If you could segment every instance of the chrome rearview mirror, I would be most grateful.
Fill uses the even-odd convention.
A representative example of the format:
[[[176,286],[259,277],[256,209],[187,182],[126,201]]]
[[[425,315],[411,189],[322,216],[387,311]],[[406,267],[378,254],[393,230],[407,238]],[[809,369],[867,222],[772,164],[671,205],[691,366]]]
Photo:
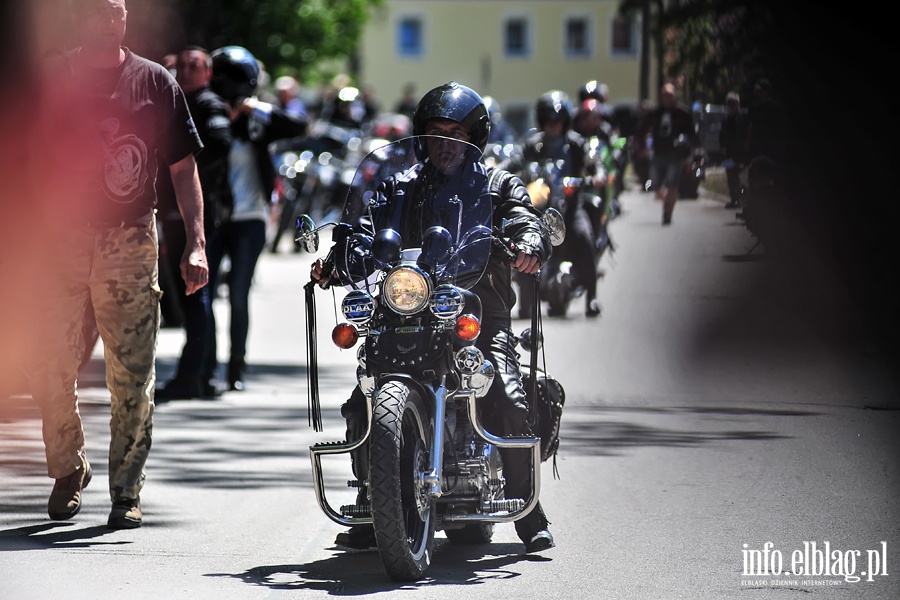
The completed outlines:
[[[548,232],[552,246],[558,246],[562,244],[565,238],[566,232],[566,228],[563,216],[556,208],[551,207],[544,210],[542,217],[542,221]]]
[[[553,246],[558,246],[562,244],[565,238],[566,232],[566,228],[563,216],[556,208],[548,207],[541,213],[540,222],[542,231],[547,234]],[[520,223],[531,218],[520,216],[509,219],[503,219],[501,227],[501,233],[505,235],[507,226]]]
[[[297,218],[296,225],[296,236],[295,241],[299,243],[301,248],[308,253],[314,253],[318,251],[319,245],[319,234],[314,221],[307,214],[302,214]]]

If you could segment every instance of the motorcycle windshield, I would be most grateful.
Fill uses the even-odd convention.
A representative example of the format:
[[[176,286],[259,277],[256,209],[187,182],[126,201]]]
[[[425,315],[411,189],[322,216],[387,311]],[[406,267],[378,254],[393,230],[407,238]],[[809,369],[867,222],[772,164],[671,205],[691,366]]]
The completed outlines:
[[[467,288],[475,284],[484,272],[490,254],[492,206],[487,187],[487,174],[481,151],[470,143],[438,136],[412,136],[388,143],[373,150],[360,162],[347,195],[340,222],[335,231],[334,265],[341,284],[350,289],[369,289],[384,271],[400,263],[414,264],[429,274],[434,285],[448,283]]]

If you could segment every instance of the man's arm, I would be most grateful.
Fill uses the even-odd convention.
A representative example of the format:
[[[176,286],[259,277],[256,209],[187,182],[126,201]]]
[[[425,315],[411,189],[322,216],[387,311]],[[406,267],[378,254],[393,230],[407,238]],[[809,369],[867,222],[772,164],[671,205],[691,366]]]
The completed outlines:
[[[189,295],[197,291],[207,284],[209,273],[205,250],[205,238],[203,218],[203,198],[195,161],[191,153],[184,158],[169,166],[172,181],[178,205],[185,225],[186,235],[186,244],[180,267],[182,276],[186,285],[186,294]]]

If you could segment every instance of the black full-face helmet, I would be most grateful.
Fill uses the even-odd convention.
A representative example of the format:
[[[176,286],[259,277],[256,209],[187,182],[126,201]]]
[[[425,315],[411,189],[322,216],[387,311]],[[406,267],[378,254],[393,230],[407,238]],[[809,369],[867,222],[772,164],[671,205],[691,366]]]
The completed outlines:
[[[484,152],[490,133],[490,118],[482,97],[472,89],[452,80],[435,88],[426,93],[418,103],[413,115],[413,135],[424,135],[427,122],[432,119],[439,118],[451,120],[460,123],[468,130],[471,143]]]
[[[583,84],[579,89],[578,95],[579,97],[579,104],[583,104],[585,100],[593,98],[602,103],[606,103],[608,100],[608,86],[595,80],[591,80]]]
[[[253,55],[245,48],[238,46],[226,46],[211,52],[212,66],[212,77],[210,83],[210,87],[227,101],[232,104],[236,99],[251,97],[255,92],[260,74],[259,64]]]
[[[552,90],[539,96],[536,106],[536,119],[540,128],[543,128],[546,122],[550,120],[563,120],[565,130],[568,130],[571,125],[573,116],[573,109],[568,95],[561,91],[557,90]]]

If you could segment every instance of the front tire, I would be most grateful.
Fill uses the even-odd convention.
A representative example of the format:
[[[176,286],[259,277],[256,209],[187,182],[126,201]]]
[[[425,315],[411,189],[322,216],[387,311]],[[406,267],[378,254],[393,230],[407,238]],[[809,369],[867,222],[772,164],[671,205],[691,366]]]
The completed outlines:
[[[385,568],[390,577],[399,581],[413,581],[422,577],[430,565],[435,529],[435,507],[423,478],[429,470],[429,452],[434,429],[434,423],[418,392],[400,382],[391,381],[376,392],[373,403],[373,417],[370,441],[369,482],[372,515],[377,545]]]

